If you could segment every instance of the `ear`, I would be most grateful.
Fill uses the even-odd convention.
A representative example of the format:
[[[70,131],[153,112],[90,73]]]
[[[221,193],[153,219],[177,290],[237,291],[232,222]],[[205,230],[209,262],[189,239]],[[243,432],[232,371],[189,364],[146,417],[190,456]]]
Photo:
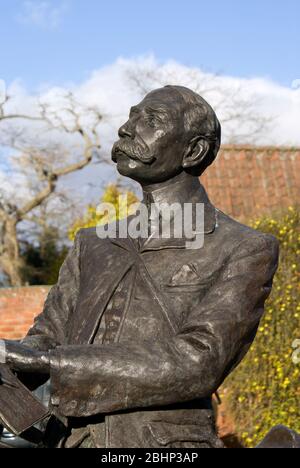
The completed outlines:
[[[189,143],[188,147],[185,152],[183,157],[182,168],[186,169],[194,167],[200,164],[204,160],[210,149],[209,142],[205,138],[201,137],[196,137]]]

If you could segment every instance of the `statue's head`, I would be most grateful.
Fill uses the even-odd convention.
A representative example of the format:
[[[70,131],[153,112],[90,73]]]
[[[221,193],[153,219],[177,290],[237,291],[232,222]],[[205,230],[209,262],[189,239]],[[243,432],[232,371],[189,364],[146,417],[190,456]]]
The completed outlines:
[[[221,135],[221,127],[214,111],[208,103],[199,95],[187,88],[179,86],[167,86],[151,92],[137,105],[131,108],[128,121],[119,130],[119,139],[114,145],[112,151],[112,158],[121,174],[145,184],[158,183],[172,178],[184,171],[197,177],[214,161],[220,147]]]

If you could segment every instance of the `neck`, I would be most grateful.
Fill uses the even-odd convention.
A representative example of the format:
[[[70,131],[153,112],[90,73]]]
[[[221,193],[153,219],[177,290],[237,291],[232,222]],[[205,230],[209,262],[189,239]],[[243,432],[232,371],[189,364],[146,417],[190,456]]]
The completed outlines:
[[[144,197],[144,202],[149,203],[168,203],[170,204],[178,202],[180,203],[187,202],[190,198],[195,192],[199,192],[201,185],[198,178],[190,175],[184,172],[166,181],[160,183],[148,184],[141,184],[142,186]]]
[[[144,193],[152,193],[164,191],[172,191],[172,186],[180,185],[182,188],[195,186],[195,182],[199,187],[200,183],[196,177],[190,175],[185,172],[181,172],[181,173],[163,182],[160,182],[148,184],[141,184]]]
[[[181,173],[175,176],[174,177],[163,182],[147,184],[148,183],[141,183],[141,186],[143,190],[143,192],[153,192],[157,190],[161,190],[165,188],[170,188],[173,184],[182,183],[186,183],[191,185],[194,183],[195,177],[190,175],[185,172],[181,172]]]
[[[156,231],[156,235],[163,227],[161,215],[165,212],[165,203],[171,207],[170,217],[166,206],[166,219],[173,230],[172,236],[175,237],[175,227],[178,220],[177,216],[179,211],[176,212],[179,203],[184,211],[184,203],[192,204],[192,217],[191,224],[194,230],[198,229],[196,233],[203,233],[208,234],[214,231],[216,224],[216,209],[211,205],[204,188],[201,184],[198,178],[183,173],[165,182],[152,184],[141,184],[143,189],[143,196],[142,205],[145,205],[147,209],[145,213],[144,209],[139,212],[141,216],[147,216],[148,226],[153,227],[153,221]],[[199,227],[197,221],[197,213],[196,209],[198,204],[202,204],[204,208],[204,225]],[[187,238],[183,237],[174,241],[182,248],[182,241]],[[159,211],[153,211],[153,204],[160,205]],[[158,245],[162,244],[162,238],[158,234]],[[150,237],[151,242],[154,242],[154,237]],[[168,245],[168,238],[164,243]]]

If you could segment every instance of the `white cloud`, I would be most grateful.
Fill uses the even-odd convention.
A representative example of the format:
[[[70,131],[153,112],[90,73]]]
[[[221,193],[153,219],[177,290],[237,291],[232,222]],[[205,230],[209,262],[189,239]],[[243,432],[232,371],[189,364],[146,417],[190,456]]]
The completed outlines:
[[[71,85],[67,88],[59,87],[46,87],[41,83],[40,99],[49,102],[55,107],[59,106],[60,95],[68,90],[72,91],[78,100],[85,105],[98,107],[104,118],[101,126],[102,144],[107,148],[116,137],[118,127],[127,119],[129,108],[141,100],[144,91],[140,88],[150,89],[169,84],[180,84],[199,91],[214,107],[222,123],[224,137],[223,142],[227,143],[233,135],[241,135],[241,126],[245,127],[246,138],[243,142],[243,136],[238,136],[241,142],[253,144],[300,146],[300,88],[282,86],[267,79],[258,77],[249,79],[227,76],[215,76],[196,68],[191,68],[174,61],[170,61],[160,64],[151,56],[134,59],[119,59],[112,64],[101,68],[92,72],[87,80],[78,85]],[[36,98],[29,95],[18,80],[8,86],[8,92],[15,97],[13,107],[23,111],[31,109]],[[270,118],[272,122],[257,141],[255,136],[251,139],[247,130],[253,118]],[[232,102],[237,106],[243,107],[243,103],[247,102],[244,119],[242,123],[236,118],[230,118],[236,109],[232,109]],[[137,87],[132,76],[139,76],[141,84]]]
[[[103,155],[109,158],[112,144],[117,138],[117,131],[120,125],[127,120],[129,108],[141,100],[143,93],[132,80],[132,75],[142,76],[140,85],[146,89],[163,85],[167,83],[174,84],[180,84],[202,91],[205,98],[212,104],[220,118],[223,129],[223,143],[229,143],[233,135],[239,135],[239,143],[267,145],[300,146],[300,89],[290,88],[282,86],[264,78],[254,78],[250,79],[227,76],[220,76],[216,77],[197,68],[192,69],[174,61],[169,61],[160,65],[153,57],[143,57],[135,59],[119,59],[111,65],[106,66],[91,73],[90,77],[79,85],[73,85],[69,87],[80,101],[86,105],[98,107],[104,118],[100,128],[100,132]],[[77,189],[82,181],[91,182],[99,186],[103,180],[108,180],[116,177],[115,170],[104,166],[91,166],[84,171],[72,176],[73,184]],[[7,87],[10,95],[16,96],[14,107],[24,111],[34,109],[35,97],[29,95],[19,83],[14,83]],[[241,102],[247,101],[250,105],[247,117],[242,123],[238,119],[226,120],[231,111],[230,105],[233,98],[236,106]],[[247,134],[247,130],[251,130],[252,120],[256,121],[263,117],[271,119],[271,123],[259,136],[249,137],[240,137],[241,133]],[[55,107],[59,106],[59,96],[64,89],[51,87],[46,90],[41,83],[41,99],[46,100]],[[29,124],[28,132],[32,126],[32,134],[36,138],[37,133],[34,124]]]
[[[47,1],[37,0],[25,0],[23,4],[22,12],[17,16],[17,20],[23,24],[32,25],[40,28],[47,29],[56,29],[60,25],[63,18],[67,10],[68,6],[66,2],[64,1],[57,5],[54,5]]]
[[[130,106],[138,102],[143,94],[141,87],[147,89],[154,88],[167,84],[180,84],[199,91],[214,107],[222,123],[224,144],[230,142],[234,136],[238,136],[238,142],[265,145],[300,146],[300,89],[284,87],[267,79],[258,77],[250,79],[227,76],[215,76],[196,68],[191,68],[174,61],[169,61],[161,65],[152,56],[135,59],[119,59],[114,63],[93,72],[89,79],[74,89],[80,99],[88,105],[97,105],[108,116],[103,127],[102,140],[108,148],[116,136],[117,128],[127,117]],[[252,137],[250,136],[253,122],[261,119],[270,119],[270,123],[266,127],[265,131]],[[235,114],[234,106],[243,110],[244,118],[242,122],[237,118],[229,118]],[[138,88],[132,80],[132,75],[142,77]],[[247,103],[245,110],[243,102]]]

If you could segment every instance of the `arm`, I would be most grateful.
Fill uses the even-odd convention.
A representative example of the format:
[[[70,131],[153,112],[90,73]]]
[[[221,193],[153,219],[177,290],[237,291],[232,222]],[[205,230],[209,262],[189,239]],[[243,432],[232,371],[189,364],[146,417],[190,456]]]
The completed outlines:
[[[273,237],[261,236],[243,241],[223,267],[218,282],[210,288],[199,306],[191,312],[188,319],[178,334],[163,342],[142,341],[118,343],[102,346],[78,346],[58,347],[50,353],[51,361],[52,403],[60,406],[60,411],[67,416],[87,416],[98,413],[105,413],[132,408],[164,405],[206,397],[216,391],[225,378],[247,352],[253,340],[263,312],[264,303],[271,290],[272,279],[277,267],[278,245]]]
[[[20,373],[20,378],[26,382],[30,387],[36,387],[40,381],[49,379],[49,350],[65,343],[66,324],[75,307],[79,291],[80,262],[80,233],[78,233],[73,246],[70,250],[60,270],[58,281],[56,285],[51,289],[46,300],[42,313],[35,319],[35,323],[21,343],[10,341],[5,341],[6,354],[5,359],[7,364],[12,368]],[[26,377],[22,376],[23,373],[43,374],[41,379]],[[32,384],[28,382],[32,380]]]
[[[36,318],[33,326],[29,331],[27,335],[21,343],[26,346],[41,351],[47,351],[56,347],[56,346],[65,344],[66,340],[66,325],[69,318],[75,308],[79,292],[80,268],[80,232],[78,232],[73,246],[70,250],[60,270],[57,284],[51,288],[45,303],[42,313]]]

